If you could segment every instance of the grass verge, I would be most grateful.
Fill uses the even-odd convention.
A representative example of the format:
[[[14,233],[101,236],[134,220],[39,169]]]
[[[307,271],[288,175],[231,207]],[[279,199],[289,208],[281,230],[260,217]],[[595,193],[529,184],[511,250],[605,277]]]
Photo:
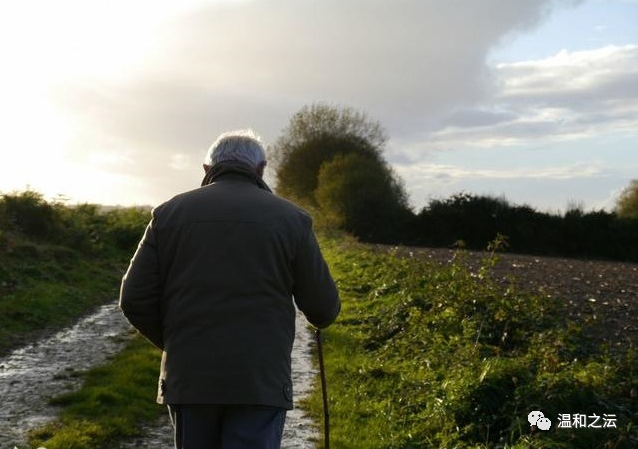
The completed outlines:
[[[90,370],[84,375],[85,380],[81,389],[75,392],[62,395],[51,400],[52,404],[62,407],[59,420],[31,433],[30,444],[34,447],[45,447],[49,449],[96,449],[113,447],[113,443],[122,438],[139,435],[143,424],[153,422],[166,410],[154,403],[152,399],[156,395],[157,371],[159,364],[160,352],[137,334],[129,343],[124,350],[117,354],[110,363]]]
[[[49,330],[55,330],[70,324],[97,306],[117,297],[119,285],[126,259],[124,252],[116,252],[88,255],[67,247],[38,243],[19,237],[15,237],[10,248],[0,251],[0,356],[7,353],[11,348],[32,341],[35,337]]]
[[[425,261],[379,253],[347,239],[323,241],[324,250],[342,295],[343,307],[338,322],[325,332],[325,355],[330,401],[332,446],[342,449],[358,448],[631,448],[638,447],[638,368],[634,347],[613,356],[584,337],[579,325],[567,321],[562,304],[516,290],[513,286],[497,283],[490,279],[489,271],[497,259],[495,255],[487,256],[479,270],[470,271],[461,251],[446,267]],[[530,427],[527,414],[537,409],[553,422],[549,431]],[[322,418],[321,393],[318,388],[304,404],[318,423]],[[570,417],[565,422],[582,415],[590,425],[598,415],[597,425],[609,427],[562,427],[561,418]]]

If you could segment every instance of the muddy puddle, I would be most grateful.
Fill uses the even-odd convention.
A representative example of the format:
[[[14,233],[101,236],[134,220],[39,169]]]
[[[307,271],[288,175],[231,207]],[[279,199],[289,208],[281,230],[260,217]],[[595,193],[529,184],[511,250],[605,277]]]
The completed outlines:
[[[79,321],[73,326],[45,339],[16,350],[0,360],[0,449],[27,448],[26,435],[28,431],[41,426],[54,419],[58,410],[48,405],[49,398],[78,388],[82,380],[79,374],[92,366],[106,362],[110,356],[122,349],[131,334],[131,329],[115,303],[102,306],[93,314]],[[313,335],[306,329],[304,316],[297,315],[297,334],[293,352],[293,382],[296,402],[310,390],[313,378],[316,374],[312,361]],[[287,414],[282,448],[312,448],[319,437],[309,419],[298,408]],[[172,431],[167,413],[156,426],[147,428],[145,437],[131,440],[121,444],[119,448],[172,449]]]

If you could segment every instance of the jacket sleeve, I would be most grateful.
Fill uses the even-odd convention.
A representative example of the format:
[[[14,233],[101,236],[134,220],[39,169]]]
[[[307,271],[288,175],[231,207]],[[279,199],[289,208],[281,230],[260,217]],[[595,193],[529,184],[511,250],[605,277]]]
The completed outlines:
[[[334,322],[340,311],[340,300],[336,286],[331,276],[327,265],[322,255],[314,233],[310,226],[300,245],[294,265],[294,279],[293,294],[297,305],[312,325],[318,328],[325,328]]]
[[[145,337],[158,348],[163,349],[161,306],[161,301],[163,294],[163,283],[161,278],[158,257],[155,223],[154,217],[147,227],[144,235],[139,244],[121,284],[119,305],[123,313],[130,323]]]

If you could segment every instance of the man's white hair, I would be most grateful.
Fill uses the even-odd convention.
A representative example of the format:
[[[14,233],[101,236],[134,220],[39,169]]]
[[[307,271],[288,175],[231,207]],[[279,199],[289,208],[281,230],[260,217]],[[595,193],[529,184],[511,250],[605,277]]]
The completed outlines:
[[[208,150],[204,162],[205,164],[211,166],[226,161],[233,161],[242,162],[249,165],[255,169],[264,164],[266,160],[266,153],[259,137],[251,129],[246,129],[224,133],[214,142]]]

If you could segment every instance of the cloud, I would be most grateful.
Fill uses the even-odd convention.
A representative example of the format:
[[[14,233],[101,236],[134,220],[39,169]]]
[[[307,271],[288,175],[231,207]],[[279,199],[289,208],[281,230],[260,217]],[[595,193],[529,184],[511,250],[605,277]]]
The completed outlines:
[[[192,167],[193,163],[192,159],[190,155],[182,154],[175,154],[171,156],[169,166],[175,170],[181,171],[186,170]]]
[[[305,105],[315,101],[326,101],[360,108],[381,121],[391,134],[411,133],[431,128],[438,122],[438,117],[458,105],[479,101],[493,88],[490,70],[485,64],[486,53],[506,35],[532,27],[540,21],[553,2],[532,0],[519,1],[499,0],[448,2],[402,0],[390,2],[379,0],[327,0],[319,3],[299,0],[221,2],[195,8],[166,23],[156,35],[153,52],[157,56],[117,82],[93,79],[57,85],[56,101],[83,117],[84,123],[92,119],[96,131],[129,141],[139,149],[150,148],[159,155],[207,145],[216,135],[230,128],[252,126],[271,142],[286,124],[291,115]]]
[[[419,165],[430,151],[471,146],[482,147],[516,144],[531,139],[568,139],[598,132],[604,127],[633,129],[635,105],[623,92],[635,88],[636,47],[611,47],[589,52],[564,52],[543,60],[488,66],[487,56],[492,48],[538,25],[560,3],[552,0],[497,0],[444,2],[415,0],[324,0],[254,0],[197,5],[154,28],[150,56],[123,77],[62,80],[53,86],[52,98],[78,126],[67,152],[78,159],[91,153],[119,155],[104,158],[104,169],[155,183],[156,200],[198,184],[204,151],[220,133],[232,129],[251,127],[271,144],[296,111],[315,100],[347,105],[364,111],[384,125],[390,137],[390,159],[407,177],[406,164],[411,163],[426,176],[487,178],[528,177],[536,179],[597,173],[589,167],[571,167],[512,173]],[[579,2],[560,2],[561,7]]]
[[[452,112],[444,122],[444,127],[461,128],[469,128],[491,126],[506,122],[510,122],[518,118],[514,112],[505,110],[491,110],[483,108],[465,108]]]
[[[547,140],[579,139],[608,132],[621,132],[635,135],[638,126],[638,45],[610,46],[593,50],[570,52],[564,50],[546,59],[497,65],[495,74],[500,90],[495,93],[491,103],[491,109],[482,109],[469,106],[455,111],[443,121],[440,129],[432,133],[433,146],[440,148],[451,148],[471,143],[478,147],[518,144],[524,142]]]
[[[554,56],[542,60],[528,61],[506,64],[500,64],[497,68],[503,83],[503,90],[501,96],[503,100],[522,99],[528,101],[562,103],[574,103],[578,105],[592,101],[626,99],[634,99],[638,97],[636,75],[638,71],[638,46],[627,45],[625,46],[609,46],[592,50],[571,52],[564,49]]]
[[[481,169],[430,163],[424,163],[401,168],[399,172],[408,178],[448,180],[474,180],[479,179],[502,180],[537,179],[556,180],[561,180],[577,178],[589,178],[603,175],[604,171],[598,164],[584,163],[577,163],[563,166],[541,167],[523,167],[503,169]]]
[[[410,187],[411,203],[415,212],[426,206],[430,200],[445,198],[460,192],[469,192],[479,195],[504,196],[514,204],[528,204],[541,209],[557,211],[587,195],[589,207],[612,209],[613,202],[609,192],[617,185],[616,174],[603,164],[592,161],[531,166],[510,161],[513,165],[509,167],[488,168],[467,166],[462,163],[451,164],[422,162],[407,166],[396,166],[396,171]]]

